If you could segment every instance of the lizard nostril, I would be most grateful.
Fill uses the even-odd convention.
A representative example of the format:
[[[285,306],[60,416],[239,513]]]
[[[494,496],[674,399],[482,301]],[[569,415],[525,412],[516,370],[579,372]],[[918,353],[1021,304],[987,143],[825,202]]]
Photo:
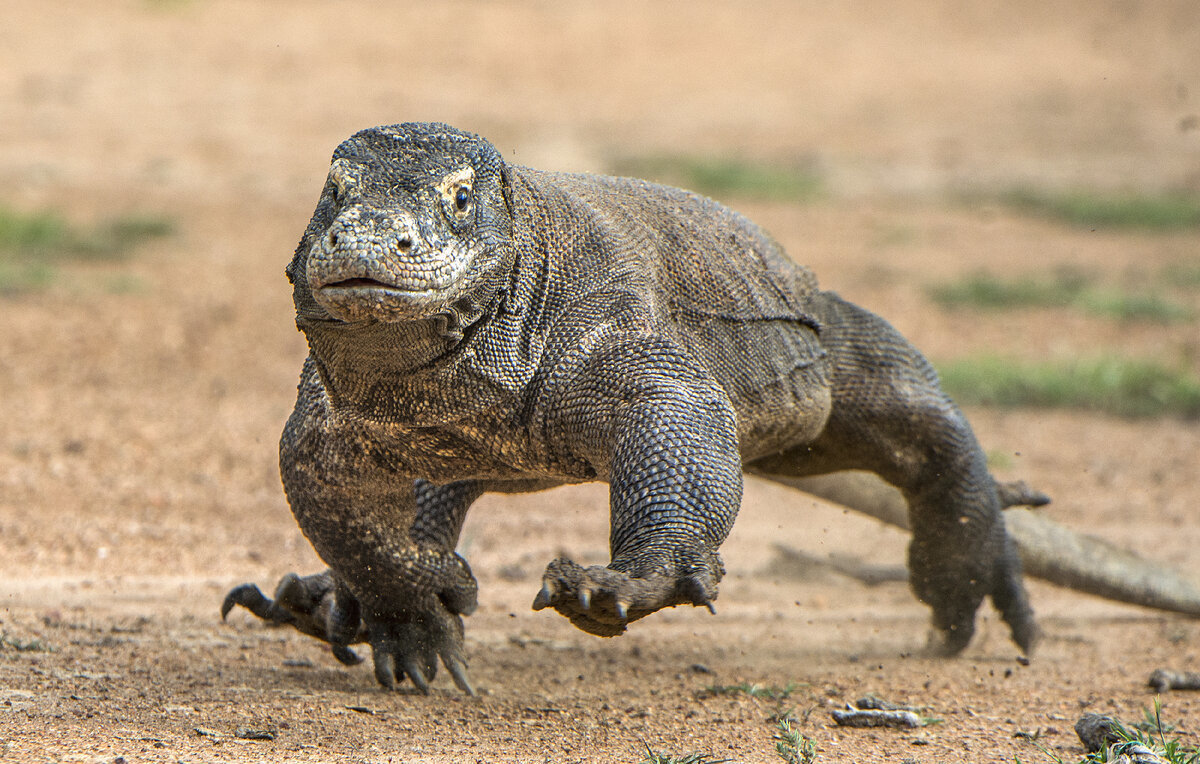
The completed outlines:
[[[411,250],[413,243],[412,239],[408,236],[399,237],[397,244],[398,248],[401,252],[406,253]]]
[[[327,236],[327,241],[329,248],[336,248],[340,241],[340,236],[338,230],[330,230]]]

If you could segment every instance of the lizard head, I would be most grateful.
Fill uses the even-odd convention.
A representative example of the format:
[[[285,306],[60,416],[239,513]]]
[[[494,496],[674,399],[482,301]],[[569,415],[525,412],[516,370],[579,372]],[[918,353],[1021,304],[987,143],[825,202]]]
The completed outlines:
[[[361,130],[337,148],[320,201],[287,272],[292,283],[299,316],[353,322],[373,321],[392,322],[416,320],[446,312],[452,304],[488,284],[494,284],[509,262],[511,218],[505,167],[501,156],[486,140],[444,125],[412,123]]]

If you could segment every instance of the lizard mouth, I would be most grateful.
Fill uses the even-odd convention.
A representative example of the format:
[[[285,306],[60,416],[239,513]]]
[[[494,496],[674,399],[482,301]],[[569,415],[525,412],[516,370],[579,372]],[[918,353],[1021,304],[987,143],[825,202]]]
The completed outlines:
[[[368,278],[356,277],[328,283],[322,286],[321,289],[348,289],[359,288],[382,289],[398,289],[394,285],[388,284],[374,279]]]
[[[367,276],[355,276],[348,278],[339,278],[315,287],[312,295],[334,318],[351,322],[375,320],[387,322],[411,320],[425,317],[441,308],[444,301],[443,290],[435,288],[416,289],[399,285]]]

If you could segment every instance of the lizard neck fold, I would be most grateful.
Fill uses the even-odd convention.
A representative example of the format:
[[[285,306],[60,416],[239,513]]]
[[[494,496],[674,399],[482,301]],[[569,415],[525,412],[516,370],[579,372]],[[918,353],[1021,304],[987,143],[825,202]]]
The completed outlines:
[[[505,308],[507,277],[503,270],[431,317],[401,322],[345,322],[297,317],[297,326],[304,332],[321,378],[336,410],[348,416],[382,423],[427,426],[459,420],[494,404],[503,396],[494,384],[488,384],[487,375],[477,371],[481,338]]]

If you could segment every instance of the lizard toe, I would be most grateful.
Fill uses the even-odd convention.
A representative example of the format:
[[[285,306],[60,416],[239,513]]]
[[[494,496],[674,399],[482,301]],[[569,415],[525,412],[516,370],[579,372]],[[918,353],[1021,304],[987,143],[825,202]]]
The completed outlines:
[[[532,603],[534,611],[552,607],[582,630],[600,636],[615,636],[624,632],[630,623],[665,607],[688,604],[712,608],[711,602],[715,595],[715,583],[703,575],[695,574],[678,578],[660,574],[640,577],[602,566],[583,567],[565,557],[549,563],[544,574],[542,586]]]
[[[419,608],[370,619],[369,629],[375,676],[380,685],[387,689],[395,689],[406,677],[420,693],[428,694],[438,672],[439,662],[445,665],[456,686],[468,695],[476,694],[466,673],[467,663],[464,652],[462,619],[458,614],[448,611],[439,600],[431,598],[431,602]]]

